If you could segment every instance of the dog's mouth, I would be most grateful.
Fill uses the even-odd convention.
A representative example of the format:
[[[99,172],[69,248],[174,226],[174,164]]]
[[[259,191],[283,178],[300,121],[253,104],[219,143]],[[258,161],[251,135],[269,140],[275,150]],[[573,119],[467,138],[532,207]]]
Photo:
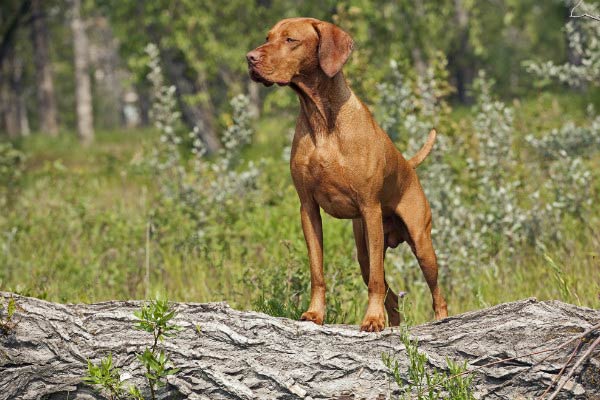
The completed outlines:
[[[289,82],[279,81],[272,81],[266,78],[259,72],[257,70],[254,66],[250,65],[248,67],[250,76],[253,81],[264,84],[265,86],[269,87],[276,83],[277,85],[281,86],[285,86],[289,84]]]
[[[268,87],[272,86],[275,83],[268,80],[261,75],[253,66],[249,65],[249,74],[251,79],[256,82],[261,83]]]

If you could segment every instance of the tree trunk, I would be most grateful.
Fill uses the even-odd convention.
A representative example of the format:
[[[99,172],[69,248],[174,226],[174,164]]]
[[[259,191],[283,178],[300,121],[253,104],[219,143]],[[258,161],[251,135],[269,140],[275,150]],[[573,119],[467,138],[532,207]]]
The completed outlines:
[[[13,88],[14,100],[16,104],[17,116],[20,136],[30,136],[30,128],[25,99],[23,80],[23,72],[24,68],[22,59],[19,57],[15,57],[12,59],[13,69]]]
[[[258,313],[233,310],[224,303],[175,303],[177,315],[173,321],[182,329],[160,345],[179,371],[169,377],[167,385],[158,390],[158,399],[379,399],[398,398],[401,392],[382,360],[383,353],[396,357],[400,379],[407,383],[409,359],[396,327],[377,334],[360,332],[357,326],[319,326],[309,322],[299,322]],[[434,367],[448,373],[447,358],[466,364],[474,378],[472,387],[478,399],[537,399],[557,376],[579,342],[581,346],[573,361],[589,350],[600,328],[589,329],[600,322],[600,312],[555,301],[543,302],[529,299],[450,317],[440,322],[430,323],[412,328],[411,335],[419,340],[418,349],[427,359],[426,368],[432,373]],[[96,364],[110,353],[125,388],[134,383],[147,395],[148,387],[143,370],[136,356],[152,345],[153,335],[133,328],[136,321],[133,314],[143,303],[135,301],[113,301],[94,304],[62,305],[0,292],[0,301],[6,305],[9,297],[15,298],[17,310],[5,333],[0,335],[0,399],[106,399],[81,380],[87,372],[87,359]],[[583,363],[559,394],[558,399],[593,399],[599,396],[600,351],[597,347],[590,359]],[[587,330],[591,332],[583,339],[564,344]],[[0,310],[0,317],[6,319],[6,313]]]
[[[49,31],[47,27],[46,14],[41,0],[32,0],[31,6],[32,14],[31,32],[33,47],[33,52],[36,75],[36,85],[39,122],[39,129],[42,133],[54,137],[58,135],[57,109],[55,96],[52,69],[49,48]]]
[[[457,28],[457,37],[454,50],[450,52],[448,59],[449,63],[449,68],[454,70],[455,85],[457,90],[457,94],[460,102],[464,104],[470,101],[467,89],[474,77],[474,71],[472,63],[468,56],[469,48],[469,13],[465,8],[462,0],[454,0],[455,16],[455,24]]]
[[[3,26],[3,35],[0,39],[0,65],[9,55],[9,54],[14,47],[14,38],[25,16],[29,13],[31,5],[31,0],[22,0],[18,9],[17,9],[15,14],[5,28]]]
[[[413,63],[413,66],[417,74],[422,77],[425,77],[427,69],[427,63],[423,54],[422,48],[423,44],[422,43],[421,38],[413,36],[416,34],[417,36],[421,29],[420,28],[421,24],[425,17],[425,11],[422,2],[418,1],[413,3],[414,11],[414,17],[418,22],[414,30],[411,34],[415,40],[413,41],[411,51],[411,55]]]
[[[137,103],[139,111],[140,122],[140,126],[147,127],[151,125],[150,116],[151,105],[150,98],[151,98],[150,91],[145,83],[138,83],[135,87],[135,91],[137,95]]]
[[[1,66],[0,89],[1,90],[0,97],[0,105],[2,108],[2,121],[3,129],[9,137],[13,138],[18,136],[19,132],[19,121],[16,103],[13,95],[11,82],[12,80],[12,70],[10,66],[10,55],[4,59]]]
[[[6,55],[1,67],[2,71],[0,79],[2,93],[1,98],[3,110],[4,127],[9,137],[15,138],[22,134],[29,135],[29,126],[26,113],[24,100],[22,94],[22,73],[23,65],[21,60],[15,54],[14,49],[11,49]]]
[[[122,123],[123,95],[123,89],[121,81],[125,79],[119,67],[120,63],[118,52],[118,46],[110,25],[108,19],[102,16],[95,16],[91,21],[89,32],[91,61],[95,79],[96,107],[96,114],[98,117],[96,121],[96,125],[111,129],[118,127]]]
[[[91,86],[89,72],[89,67],[88,40],[84,24],[81,17],[81,0],[72,0],[72,21],[71,25],[73,36],[74,52],[76,103],[77,133],[82,144],[87,145],[91,144],[94,140],[93,117]]]
[[[215,111],[212,103],[210,99],[208,85],[203,76],[199,76],[193,79],[188,76],[188,68],[183,55],[177,50],[172,49],[162,50],[161,54],[167,79],[175,85],[179,108],[182,110],[182,116],[185,123],[191,128],[197,125],[200,129],[200,138],[206,145],[208,152],[215,152],[221,148],[220,142],[216,133],[215,124]],[[190,105],[185,99],[186,96],[198,94],[198,92],[205,94],[205,98],[201,103],[194,105]]]

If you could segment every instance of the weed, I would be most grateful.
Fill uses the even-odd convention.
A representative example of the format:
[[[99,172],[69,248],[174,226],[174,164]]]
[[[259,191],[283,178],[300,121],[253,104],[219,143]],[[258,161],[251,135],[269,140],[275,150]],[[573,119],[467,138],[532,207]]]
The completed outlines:
[[[152,400],[156,400],[156,389],[165,385],[165,378],[178,372],[178,368],[169,367],[171,363],[163,349],[158,349],[158,344],[168,337],[172,337],[182,328],[169,322],[177,315],[166,299],[157,299],[144,304],[139,310],[133,313],[138,320],[133,327],[151,333],[153,337],[153,342],[151,346],[145,348],[143,352],[135,355],[145,371],[144,375],[148,382]],[[122,384],[120,370],[114,366],[111,353],[108,356],[100,360],[99,364],[94,364],[88,360],[88,371],[83,380],[88,384],[99,386],[101,390],[107,394],[111,400],[127,399],[140,400],[144,398],[139,388],[134,385],[129,386],[127,393]]]
[[[145,348],[144,352],[136,355],[138,359],[144,367],[146,371],[146,377],[150,386],[151,396],[153,400],[155,399],[155,391],[156,387],[165,386],[164,380],[168,375],[172,375],[178,372],[178,368],[170,368],[167,366],[170,362],[163,350],[158,348],[158,343],[163,341],[167,337],[172,337],[181,329],[179,326],[169,323],[176,314],[175,310],[172,310],[166,299],[156,299],[142,306],[139,311],[133,313],[140,320],[135,324],[135,328],[141,330],[152,333],[154,341],[151,347]]]
[[[435,400],[439,399],[458,400],[474,400],[472,385],[472,377],[463,375],[467,366],[466,362],[462,364],[446,358],[448,373],[435,368],[428,368],[428,357],[418,349],[418,339],[411,339],[407,325],[403,324],[400,330],[400,339],[404,345],[409,363],[407,372],[407,376],[403,376],[400,370],[400,364],[397,358],[390,353],[382,353],[382,360],[402,393],[400,399]]]
[[[88,360],[88,369],[87,374],[83,380],[87,384],[100,386],[104,392],[108,395],[109,399],[114,400],[121,399],[126,394],[120,377],[120,370],[113,365],[112,354],[109,354],[108,356],[100,360],[99,364],[94,364]]]
[[[569,301],[574,298],[580,306],[581,302],[576,293],[571,290],[571,286],[562,268],[548,255],[544,253],[544,258],[545,258],[552,272],[554,278],[557,283],[561,295],[561,299],[565,301]]]
[[[20,321],[13,318],[17,309],[17,305],[13,297],[9,297],[6,307],[3,302],[0,302],[0,334],[6,335],[13,331]]]

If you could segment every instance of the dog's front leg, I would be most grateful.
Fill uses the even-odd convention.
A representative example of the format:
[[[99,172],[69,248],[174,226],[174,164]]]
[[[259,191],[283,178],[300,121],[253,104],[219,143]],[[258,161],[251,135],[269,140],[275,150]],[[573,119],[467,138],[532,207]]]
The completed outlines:
[[[362,214],[365,229],[369,259],[368,301],[367,311],[360,328],[362,331],[375,332],[383,330],[385,325],[384,308],[385,292],[383,256],[384,238],[381,207],[378,204],[373,206],[363,209]]]
[[[301,203],[301,208],[300,212],[303,231],[308,250],[311,276],[311,297],[309,309],[301,315],[301,320],[311,321],[319,324],[323,324],[325,311],[325,284],[323,270],[323,243],[322,222],[318,204],[313,200]]]

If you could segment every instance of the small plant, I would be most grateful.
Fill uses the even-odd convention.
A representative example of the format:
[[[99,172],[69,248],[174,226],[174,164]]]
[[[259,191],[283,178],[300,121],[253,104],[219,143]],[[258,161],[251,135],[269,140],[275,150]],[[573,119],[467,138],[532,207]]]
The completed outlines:
[[[431,369],[427,367],[428,357],[418,349],[418,339],[410,337],[409,325],[403,323],[400,329],[400,339],[405,347],[409,363],[406,377],[402,375],[398,358],[390,353],[382,353],[382,361],[388,369],[402,393],[400,399],[435,400],[439,399],[458,400],[473,400],[472,383],[472,376],[465,375],[467,364],[456,362],[446,357],[448,373],[435,368]],[[403,314],[407,307],[406,303],[403,298],[399,309]]]
[[[446,357],[446,361],[449,371],[448,376],[443,383],[443,387],[448,393],[448,399],[473,399],[474,397],[472,391],[472,383],[473,379],[472,375],[465,375],[464,373],[467,369],[467,362],[461,363],[452,360]]]
[[[123,384],[120,378],[120,370],[113,365],[112,354],[109,354],[108,356],[100,360],[100,364],[94,364],[88,360],[88,368],[87,375],[83,380],[85,383],[100,386],[110,400],[115,400],[123,398],[125,395]]]
[[[145,376],[148,381],[152,400],[156,400],[156,387],[165,386],[165,377],[177,373],[179,369],[170,367],[171,362],[163,350],[158,348],[158,343],[163,341],[167,337],[172,337],[182,328],[170,323],[177,313],[170,306],[167,299],[157,299],[141,306],[140,310],[133,313],[139,320],[133,327],[153,334],[153,343],[151,347],[146,347],[141,354],[137,354],[137,358],[145,369]],[[120,370],[114,366],[111,353],[105,358],[101,359],[99,364],[94,364],[88,360],[88,370],[84,382],[93,385],[100,386],[101,390],[112,400],[126,399],[143,400],[144,398],[139,388],[134,385],[130,386],[127,393],[122,385]]]
[[[8,303],[5,307],[3,303],[0,303],[0,334],[5,335],[12,331],[16,327],[19,322],[18,320],[14,320],[13,317],[17,309],[16,301],[12,297],[8,299]]]
[[[158,350],[158,343],[163,341],[167,337],[173,337],[180,330],[179,326],[170,323],[176,314],[175,310],[172,310],[167,299],[157,299],[142,306],[139,311],[133,313],[139,319],[134,328],[152,333],[154,339],[151,347],[145,348],[144,352],[136,356],[146,370],[145,375],[150,386],[151,398],[155,400],[155,389],[165,385],[165,378],[178,372],[178,368],[167,367],[170,361],[162,349]]]

